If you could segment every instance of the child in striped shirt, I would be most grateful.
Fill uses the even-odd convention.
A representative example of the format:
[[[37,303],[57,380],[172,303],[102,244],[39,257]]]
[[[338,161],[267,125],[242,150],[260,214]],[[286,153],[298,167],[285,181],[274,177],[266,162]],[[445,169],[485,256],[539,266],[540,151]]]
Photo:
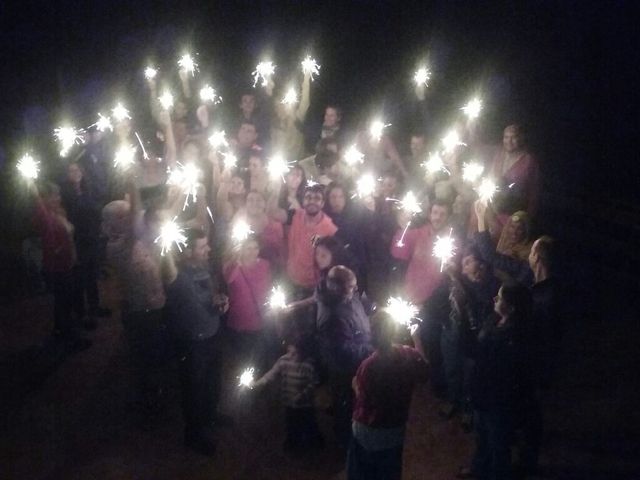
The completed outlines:
[[[285,408],[286,429],[287,433],[285,444],[285,449],[289,450],[323,446],[324,442],[319,430],[314,409],[314,392],[318,381],[315,369],[311,359],[313,344],[310,336],[301,336],[287,348],[287,353],[279,358],[271,369],[262,377],[254,383],[253,388],[261,388],[276,380],[280,381],[281,400]]]

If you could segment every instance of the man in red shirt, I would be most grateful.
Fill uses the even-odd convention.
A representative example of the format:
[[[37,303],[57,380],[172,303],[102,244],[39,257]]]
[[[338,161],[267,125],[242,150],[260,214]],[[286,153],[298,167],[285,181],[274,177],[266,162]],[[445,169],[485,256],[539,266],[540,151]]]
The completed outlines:
[[[426,365],[424,353],[419,337],[413,331],[412,335],[416,348],[392,343],[397,323],[387,312],[380,311],[371,318],[372,340],[376,350],[360,364],[352,383],[355,393],[352,429],[353,435],[349,448],[347,459],[347,472],[349,480],[397,480],[401,479],[402,457],[406,424],[415,383],[426,376]]]

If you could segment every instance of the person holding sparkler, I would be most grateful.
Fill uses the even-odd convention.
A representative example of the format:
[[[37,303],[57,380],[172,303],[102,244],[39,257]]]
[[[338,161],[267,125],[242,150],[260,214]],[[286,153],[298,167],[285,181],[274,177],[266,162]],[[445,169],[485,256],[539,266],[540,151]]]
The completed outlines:
[[[258,131],[255,123],[250,120],[243,120],[240,125],[237,131],[236,138],[232,140],[233,149],[238,160],[238,166],[242,168],[246,167],[251,154],[254,149],[261,150],[261,146],[257,145],[258,135]]]
[[[320,129],[320,132],[311,138],[310,146],[316,145],[319,140],[330,138],[336,140],[339,146],[343,146],[345,133],[342,125],[343,119],[343,112],[341,107],[336,104],[332,103],[325,107],[323,118],[323,122]]]
[[[402,458],[406,427],[414,387],[416,383],[425,379],[427,374],[427,363],[419,336],[413,333],[415,348],[393,343],[396,336],[397,323],[389,312],[379,311],[371,318],[371,331],[374,350],[359,366],[351,384],[355,394],[352,422],[352,433],[347,456],[347,480],[378,480],[400,479],[402,474]]]
[[[229,167],[225,167],[220,178],[220,185],[217,192],[216,199],[217,213],[218,217],[226,222],[230,222],[233,217],[244,207],[246,200],[246,195],[247,189],[246,180],[237,168]]]
[[[163,257],[164,277],[167,294],[166,314],[170,331],[178,353],[182,393],[182,407],[185,426],[184,440],[187,447],[205,455],[211,455],[215,453],[214,427],[229,426],[233,423],[230,417],[220,414],[217,410],[220,393],[221,372],[223,359],[221,342],[219,333],[221,317],[229,308],[228,298],[224,295],[214,295],[212,279],[208,267],[208,261],[210,249],[206,235],[201,230],[187,230],[185,246],[178,256],[178,265],[176,269],[171,252]]]
[[[329,137],[328,138],[322,139],[317,142],[315,146],[315,153],[298,161],[298,165],[304,169],[307,178],[318,179],[320,175],[319,170],[319,166],[317,160],[322,157],[318,156],[328,153],[338,154],[338,149],[339,147],[336,139]]]
[[[284,177],[284,183],[282,183],[278,191],[277,189],[272,190],[272,194],[269,200],[269,204],[268,209],[272,212],[278,208],[286,211],[288,215],[292,216],[296,210],[301,209],[304,198],[305,190],[307,186],[307,177],[303,168],[299,165],[293,165],[289,170]],[[273,192],[279,191],[276,197]]]
[[[240,101],[238,105],[237,120],[232,122],[232,126],[241,127],[243,123],[248,122],[255,126],[256,137],[253,142],[259,141],[261,145],[268,143],[270,131],[270,124],[268,115],[260,108],[255,90],[247,90],[241,94]]]
[[[365,160],[372,169],[377,172],[384,172],[395,169],[401,173],[404,178],[407,178],[409,173],[391,137],[384,132],[384,128],[388,126],[383,124],[382,122],[376,121],[382,128],[380,132],[368,125],[369,128],[362,128],[358,134],[356,143],[359,151],[365,155]]]

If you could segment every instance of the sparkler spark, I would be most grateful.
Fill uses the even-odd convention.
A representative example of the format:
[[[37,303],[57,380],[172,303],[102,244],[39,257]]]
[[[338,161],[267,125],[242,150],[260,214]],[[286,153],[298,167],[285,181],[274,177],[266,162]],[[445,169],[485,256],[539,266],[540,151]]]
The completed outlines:
[[[169,176],[166,184],[179,186],[185,196],[185,202],[183,207],[183,211],[189,204],[189,198],[191,197],[195,203],[197,200],[197,193],[201,171],[193,164],[184,165],[178,162],[177,164],[177,168],[173,170],[169,170]]]
[[[234,154],[230,153],[223,153],[223,168],[226,170],[236,168],[238,161],[237,157]]]
[[[482,103],[480,99],[476,97],[470,101],[464,106],[461,109],[464,113],[469,119],[474,119],[478,117],[482,108]]]
[[[392,124],[386,124],[383,122],[379,120],[375,120],[371,123],[370,127],[369,132],[372,138],[373,138],[378,141],[379,141],[382,135],[384,128],[385,128],[391,125]]]
[[[215,149],[222,147],[228,147],[229,145],[226,139],[226,134],[224,130],[219,131],[215,131],[208,139],[211,146]]]
[[[449,172],[445,165],[443,160],[439,153],[435,152],[430,153],[427,161],[422,164],[428,173],[433,175],[434,174],[441,171],[446,173],[450,173]]]
[[[54,135],[56,139],[60,142],[61,146],[60,154],[63,158],[68,154],[70,149],[76,144],[85,143],[82,135],[85,131],[82,129],[76,129],[73,127],[59,127],[54,130]]]
[[[107,131],[105,130],[113,131],[113,126],[109,117],[105,117],[100,113],[98,113],[98,118],[97,122],[92,126],[96,127],[97,131],[102,132]]]
[[[124,145],[119,148],[116,152],[114,159],[114,167],[126,170],[135,163],[135,159],[136,147]]]
[[[204,102],[210,102],[216,104],[222,103],[222,97],[218,95],[215,89],[209,85],[205,85],[200,91],[200,99]]]
[[[38,178],[39,170],[39,166],[40,162],[34,159],[31,154],[24,154],[18,161],[16,166],[19,172],[22,177],[28,180],[34,180]]]
[[[243,372],[239,377],[239,386],[241,387],[252,388],[254,380],[254,368],[252,367],[244,370]]]
[[[344,159],[348,166],[354,166],[357,164],[362,164],[364,161],[364,154],[357,149],[356,145],[352,145],[344,154]]]
[[[476,182],[482,174],[484,170],[484,166],[478,163],[474,162],[464,163],[462,170],[462,180],[472,183]]]
[[[321,67],[314,59],[308,56],[301,62],[303,73],[306,75],[310,75],[311,80],[314,81],[314,75],[319,75],[319,70]]]
[[[184,54],[178,61],[178,65],[180,69],[193,76],[196,71],[198,70],[198,66],[190,54]]]
[[[125,120],[126,119],[131,119],[131,117],[128,110],[119,102],[118,102],[116,106],[112,109],[112,118],[117,122],[121,122]]]
[[[254,82],[253,86],[255,87],[261,78],[261,86],[265,87],[267,86],[272,75],[274,74],[276,66],[270,61],[265,61],[259,63],[256,67],[256,69],[251,73],[254,78]]]
[[[298,98],[297,93],[294,88],[290,88],[286,93],[281,102],[282,104],[289,105],[293,105],[298,102]]]
[[[284,175],[289,171],[289,165],[281,155],[274,155],[269,161],[267,165],[267,169],[269,176],[273,179],[279,178],[279,177],[284,179]]]
[[[250,226],[245,220],[239,220],[235,222],[232,228],[231,237],[232,240],[237,243],[240,243],[247,239],[252,233],[254,233]]]
[[[450,130],[445,137],[441,139],[442,143],[444,147],[445,153],[452,153],[456,146],[462,145],[466,145],[465,143],[461,142],[459,134],[456,130]]]
[[[417,314],[419,313],[419,309],[413,304],[398,297],[389,297],[385,311],[400,325],[406,326],[407,328],[411,326],[412,320],[417,319]]]
[[[268,303],[269,307],[275,310],[282,309],[286,308],[286,297],[284,292],[281,286],[276,286],[272,288],[272,292],[269,298]]]
[[[363,198],[373,195],[376,189],[376,181],[372,174],[364,174],[357,180],[356,185],[356,191],[358,197]]]
[[[428,88],[428,83],[431,77],[431,71],[425,67],[420,67],[415,73],[413,79],[417,86],[423,85]]]
[[[166,90],[158,99],[161,105],[164,110],[169,110],[173,107],[174,103],[174,98],[170,91]]]
[[[151,66],[149,66],[145,68],[144,73],[146,79],[148,80],[152,80],[157,76],[158,70]]]
[[[399,203],[400,206],[403,210],[412,215],[414,215],[422,212],[422,208],[419,201],[415,195],[412,191],[408,191],[403,198]]]
[[[173,246],[175,244],[179,251],[182,252],[182,247],[186,245],[187,238],[184,234],[184,230],[176,223],[177,215],[173,220],[164,222],[160,229],[160,235],[155,239],[154,243],[160,242],[161,248],[161,255],[164,256],[166,252],[169,252]]]
[[[498,190],[498,188],[494,181],[489,178],[484,178],[481,182],[477,189],[477,191],[480,200],[486,203],[490,202],[495,194]]]
[[[442,272],[444,265],[448,260],[452,258],[455,252],[455,245],[453,237],[451,237],[451,230],[449,235],[445,237],[438,236],[434,243],[432,255],[440,259],[441,263],[440,270]]]

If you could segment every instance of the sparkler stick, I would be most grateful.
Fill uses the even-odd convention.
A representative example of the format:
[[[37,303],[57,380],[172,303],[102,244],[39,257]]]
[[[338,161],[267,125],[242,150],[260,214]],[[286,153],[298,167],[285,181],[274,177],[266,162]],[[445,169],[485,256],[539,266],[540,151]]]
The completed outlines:
[[[21,176],[27,180],[34,180],[38,178],[40,162],[34,159],[31,154],[24,154],[18,161],[16,166]]]
[[[125,145],[120,147],[116,152],[114,159],[114,167],[126,170],[135,163],[135,158],[136,148],[134,147]]]
[[[470,120],[474,119],[478,117],[482,108],[482,103],[480,99],[476,97],[471,100],[464,106],[461,109],[464,113]]]
[[[187,238],[184,234],[184,230],[176,223],[177,215],[173,220],[165,222],[161,227],[159,236],[155,239],[154,243],[160,242],[161,248],[161,255],[164,256],[166,252],[169,252],[173,246],[175,244],[179,251],[182,252],[182,247],[186,245]]]
[[[248,388],[252,388],[254,381],[254,367],[249,367],[251,368],[246,368],[243,372],[239,377],[239,385],[237,386]]]
[[[293,105],[298,102],[298,97],[296,92],[294,88],[290,88],[286,93],[281,102],[282,104],[289,105]]]
[[[224,130],[219,131],[215,131],[208,139],[211,146],[215,149],[222,147],[228,147],[229,145],[226,139],[226,134]]]
[[[479,179],[482,174],[484,170],[484,166],[478,163],[473,162],[463,164],[462,173],[462,179],[470,183],[475,183]]]
[[[419,320],[417,317],[419,310],[415,305],[398,297],[389,297],[385,310],[398,324],[410,328],[413,320]]]
[[[316,60],[308,56],[301,62],[303,73],[306,75],[310,75],[311,80],[314,81],[314,75],[319,75],[319,70],[321,66],[317,64]]]
[[[190,54],[184,54],[178,61],[178,65],[182,71],[183,71],[194,76],[195,72],[198,70],[198,66]]]
[[[281,286],[276,286],[272,288],[272,292],[268,300],[268,304],[271,309],[278,310],[286,308],[287,304],[286,303],[286,297],[284,292]]]
[[[250,226],[246,221],[242,220],[238,220],[232,228],[231,237],[234,242],[240,243],[247,239],[252,233],[254,233]]]
[[[135,135],[141,147],[143,154],[143,158],[147,160],[149,159],[149,157],[146,151],[139,135],[137,132],[134,132]]]
[[[444,265],[450,258],[452,258],[455,252],[455,243],[452,235],[451,237],[452,229],[451,229],[448,236],[444,237],[438,236],[434,243],[432,255],[440,259],[441,263],[440,270],[442,273]]]
[[[270,61],[265,61],[259,63],[256,67],[256,69],[251,73],[254,78],[254,82],[253,86],[255,87],[261,78],[261,86],[265,87],[268,85],[272,75],[274,74],[276,66]]]
[[[149,66],[145,68],[144,73],[146,79],[148,80],[152,80],[156,77],[158,72],[157,69],[151,66]]]
[[[60,154],[62,157],[66,157],[72,147],[77,144],[84,143],[82,135],[85,131],[82,129],[76,129],[73,127],[59,127],[54,130],[54,135],[56,139],[60,142],[61,146]]]
[[[174,98],[170,91],[166,90],[158,99],[161,105],[164,110],[169,110],[173,107],[174,103]]]
[[[421,86],[428,87],[428,83],[431,77],[431,71],[425,67],[420,67],[415,73],[413,79],[417,86]]]
[[[352,145],[344,154],[344,159],[347,164],[348,165],[353,167],[357,164],[362,164],[364,161],[364,154],[357,149],[356,145]]]
[[[123,103],[118,102],[116,106],[112,109],[112,118],[117,122],[121,122],[125,120],[126,119],[131,119],[131,117],[129,111],[121,104]]]
[[[218,95],[215,89],[209,85],[205,85],[199,92],[201,100],[204,102],[210,102],[216,104],[222,103],[222,97]]]
[[[396,244],[398,247],[402,247],[405,245],[403,241],[407,231],[412,222],[411,223],[411,219],[404,228],[400,238]]]
[[[214,224],[215,224],[213,216],[211,210],[209,206],[207,206],[206,209],[210,219],[213,225]]]
[[[282,156],[277,154],[270,159],[267,165],[267,169],[269,176],[273,179],[282,178],[284,182],[284,176],[289,170],[289,166]]]
[[[480,200],[486,203],[490,202],[493,198],[494,194],[498,191],[498,188],[494,181],[489,178],[484,178],[481,182],[477,189],[477,191]]]

